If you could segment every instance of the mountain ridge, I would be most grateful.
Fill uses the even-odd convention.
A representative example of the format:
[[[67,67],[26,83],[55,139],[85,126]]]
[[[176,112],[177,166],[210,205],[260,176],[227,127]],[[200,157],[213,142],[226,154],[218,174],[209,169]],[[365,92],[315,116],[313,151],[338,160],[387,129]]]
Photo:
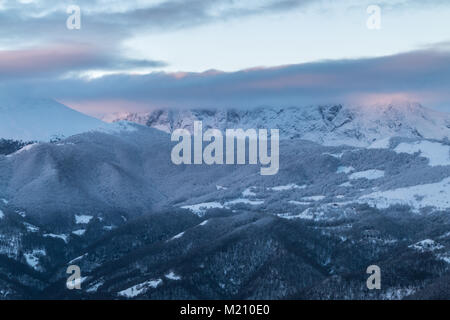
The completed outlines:
[[[222,130],[229,128],[279,128],[281,139],[298,138],[315,142],[328,146],[347,145],[359,147],[367,147],[375,142],[388,138],[398,137],[443,140],[450,138],[450,114],[428,109],[417,103],[402,102],[397,104],[374,105],[370,107],[354,106],[348,106],[340,104],[328,105],[313,105],[305,107],[261,107],[253,109],[203,110],[192,109],[188,110],[181,109],[157,110],[145,113],[121,113],[104,117],[105,121],[115,122],[124,120],[155,128],[169,133],[175,129],[182,128],[193,132],[193,121],[203,121],[203,128],[218,128]]]

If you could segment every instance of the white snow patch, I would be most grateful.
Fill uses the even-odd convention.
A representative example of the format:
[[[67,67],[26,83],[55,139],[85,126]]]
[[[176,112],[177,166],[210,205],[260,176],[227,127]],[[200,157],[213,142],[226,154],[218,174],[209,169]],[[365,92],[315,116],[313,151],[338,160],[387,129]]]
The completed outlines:
[[[337,169],[336,173],[342,173],[347,174],[355,170],[355,168],[351,166],[339,166]]]
[[[172,237],[169,241],[181,238],[184,234],[186,232],[182,232]]]
[[[123,297],[132,298],[142,294],[146,292],[151,288],[156,288],[160,285],[162,284],[162,279],[157,279],[155,280],[150,280],[136,285],[122,291],[118,292],[118,295]]]
[[[241,204],[258,205],[260,205],[264,203],[264,201],[262,200],[252,200],[240,198],[237,199],[233,200],[232,200],[225,203],[225,207],[232,205]]]
[[[39,265],[39,258],[46,255],[46,251],[43,249],[35,249],[31,252],[28,252],[24,253],[24,256],[28,265],[29,265],[34,269],[38,271],[42,270],[40,266]]]
[[[340,184],[339,187],[352,187],[352,186],[351,182],[347,181],[347,182]]]
[[[305,185],[302,185],[300,186],[296,184],[292,183],[287,185],[281,186],[279,186],[268,188],[268,190],[277,191],[284,191],[296,189],[304,189],[308,186]]]
[[[181,276],[177,275],[172,271],[171,271],[167,274],[165,274],[165,276],[167,279],[174,280],[180,280],[182,279]]]
[[[445,247],[431,239],[425,239],[407,247],[414,249],[415,249],[421,252],[432,251],[438,250],[443,248]]]
[[[6,206],[9,202],[9,201],[5,199],[0,199],[0,201],[4,203]]]
[[[304,197],[300,199],[302,200],[305,201],[320,201],[326,198],[326,196],[322,195],[317,195],[315,196]]]
[[[65,243],[69,242],[66,240],[68,240],[68,236],[64,234],[53,234],[49,233],[51,234],[45,234],[42,236],[47,237],[48,237],[60,239],[64,241]]]
[[[39,144],[40,143],[32,143],[34,144],[30,144],[25,146],[12,154],[6,156],[8,157],[8,158],[22,153],[26,151],[29,151],[30,150]]]
[[[26,216],[25,212],[21,211],[15,211],[16,213],[24,218],[26,217]]]
[[[385,173],[383,170],[371,169],[369,170],[357,172],[354,173],[349,176],[349,179],[353,180],[365,178],[369,180],[373,180],[378,179],[384,177]]]
[[[216,189],[219,190],[227,190],[228,188],[223,186],[217,185],[216,184]]]
[[[303,202],[292,200],[288,201],[290,204],[297,205],[310,205],[310,202]]]
[[[323,153],[323,155],[327,155],[335,158],[342,158],[342,157],[344,153],[335,154],[331,153]]]
[[[206,212],[207,210],[215,208],[224,208],[224,207],[221,203],[217,202],[206,202],[208,203],[203,203],[192,205],[182,206],[181,208],[190,210],[194,213],[200,216],[203,216]]]
[[[316,220],[318,220],[324,214],[321,212],[315,212],[309,208],[299,214],[295,215],[290,215],[289,213],[281,214],[276,215],[281,218],[289,220],[296,219]]]
[[[260,205],[264,203],[264,201],[262,200],[256,199],[252,200],[245,198],[239,198],[224,203],[224,204],[219,203],[221,202],[209,202],[192,205],[190,205],[182,206],[181,208],[189,210],[201,217],[205,214],[207,210],[216,208],[223,209],[229,209],[229,207],[238,204]]]
[[[78,230],[72,231],[73,234],[80,236],[84,235],[86,230],[84,229],[80,229]]]
[[[242,192],[242,196],[245,197],[252,197],[256,196],[256,193],[252,191],[255,187],[250,187],[246,189]]]
[[[389,300],[400,300],[407,296],[411,295],[411,294],[415,293],[416,290],[413,288],[388,288],[385,293],[381,294],[382,299]]]
[[[84,215],[75,215],[75,220],[76,224],[88,224],[93,217],[94,216]]]
[[[203,222],[199,224],[199,226],[203,226],[207,224],[209,220],[207,220],[203,221]]]
[[[82,255],[73,259],[66,264],[70,264],[69,265],[74,263],[80,260],[88,255],[88,253],[86,253]]]
[[[380,191],[365,195],[359,198],[359,202],[367,203],[378,208],[383,209],[395,204],[407,205],[416,210],[426,207],[433,207],[442,210],[450,208],[450,176],[440,182],[407,187],[384,191]]]
[[[450,146],[441,144],[437,142],[423,141],[418,141],[413,143],[401,143],[393,150],[398,153],[404,153],[413,154],[419,152],[421,156],[427,158],[430,166],[450,166]]]
[[[3,219],[5,215],[4,214],[2,210],[0,208],[0,219]]]
[[[28,231],[34,233],[39,231],[39,228],[29,223],[25,222],[23,223],[25,227],[26,227]]]
[[[380,139],[375,141],[367,147],[369,148],[367,149],[388,149],[390,146],[390,137],[382,139]]]

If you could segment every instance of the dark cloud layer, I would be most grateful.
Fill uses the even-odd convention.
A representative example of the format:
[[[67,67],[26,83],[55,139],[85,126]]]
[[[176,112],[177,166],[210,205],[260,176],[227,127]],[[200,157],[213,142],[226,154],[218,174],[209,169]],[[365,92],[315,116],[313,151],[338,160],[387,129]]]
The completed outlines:
[[[7,87],[10,92],[23,90],[63,101],[70,101],[82,106],[84,102],[91,106],[109,101],[117,107],[116,101],[121,101],[121,106],[125,109],[137,105],[142,109],[160,107],[194,108],[251,107],[262,105],[275,105],[279,106],[298,105],[313,103],[331,103],[353,101],[370,104],[374,98],[402,97],[419,101],[429,105],[450,111],[450,51],[443,49],[429,49],[408,53],[379,58],[317,62],[272,68],[253,69],[230,73],[211,71],[203,73],[153,73],[145,75],[133,75],[117,74],[91,80],[75,79],[56,80],[43,79],[38,81],[24,80],[8,83]]]

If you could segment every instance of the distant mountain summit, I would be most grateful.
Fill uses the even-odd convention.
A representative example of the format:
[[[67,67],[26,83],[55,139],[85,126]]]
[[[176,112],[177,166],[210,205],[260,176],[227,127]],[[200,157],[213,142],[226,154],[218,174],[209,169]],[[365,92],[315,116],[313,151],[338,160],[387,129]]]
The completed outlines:
[[[62,104],[50,99],[17,98],[7,97],[2,97],[0,101],[0,139],[7,139],[27,141],[49,141],[53,139],[68,137],[77,134],[105,126],[106,125],[103,121],[88,116],[78,112]]]
[[[113,121],[124,120],[137,123],[168,132],[178,128],[184,128],[192,131],[194,121],[201,120],[205,129],[209,127],[222,129],[231,128],[279,128],[283,139],[299,138],[316,142],[327,146],[346,145],[365,147],[377,142],[393,137],[421,138],[442,140],[450,138],[450,114],[428,109],[417,103],[402,102],[393,104],[377,105],[366,107],[359,106],[329,105],[281,108],[271,107],[264,107],[248,110],[231,109],[227,110],[157,110],[147,113],[123,113],[109,116],[104,120]]]

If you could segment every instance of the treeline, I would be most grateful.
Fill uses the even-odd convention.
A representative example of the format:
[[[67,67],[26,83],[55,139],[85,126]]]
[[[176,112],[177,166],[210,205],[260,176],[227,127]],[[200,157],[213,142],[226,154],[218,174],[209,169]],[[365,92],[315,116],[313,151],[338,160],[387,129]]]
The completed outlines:
[[[31,142],[27,142],[19,141],[14,140],[0,139],[0,155],[8,155],[13,153],[19,150],[25,146],[31,144]]]

